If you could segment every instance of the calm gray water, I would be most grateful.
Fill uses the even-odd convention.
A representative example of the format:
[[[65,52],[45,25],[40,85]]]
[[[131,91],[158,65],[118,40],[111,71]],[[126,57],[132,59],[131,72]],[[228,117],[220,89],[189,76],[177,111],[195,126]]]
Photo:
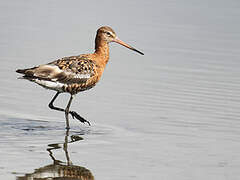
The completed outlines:
[[[148,179],[175,180],[240,180],[240,70],[240,33],[240,2],[236,0],[208,0],[197,1],[193,0],[151,1],[130,1],[124,0],[115,2],[110,0],[94,1],[65,1],[59,0],[43,1],[12,0],[10,1],[0,1],[0,55],[1,62],[0,71],[0,179],[8,180],[17,179],[30,179],[39,176],[39,168],[43,172],[41,177],[51,177],[51,169],[64,168],[82,168],[99,180],[144,180]],[[23,80],[18,80],[15,70],[49,62],[61,57],[93,52],[96,29],[103,25],[109,25],[114,29],[120,38],[145,53],[145,57],[116,44],[111,44],[111,57],[100,83],[92,90],[78,94],[71,107],[92,123],[91,128],[71,119],[69,136],[65,131],[65,119],[63,113],[50,110],[47,105],[55,93]],[[70,95],[62,94],[55,104],[65,107]],[[69,146],[63,150],[63,142]],[[51,152],[46,150],[52,147]]]

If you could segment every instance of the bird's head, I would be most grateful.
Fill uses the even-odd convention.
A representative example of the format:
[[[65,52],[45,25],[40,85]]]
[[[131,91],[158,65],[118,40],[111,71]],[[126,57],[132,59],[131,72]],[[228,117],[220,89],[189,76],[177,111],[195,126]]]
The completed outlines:
[[[136,49],[126,43],[122,41],[117,37],[115,32],[112,28],[107,26],[102,26],[104,27],[100,27],[97,31],[97,35],[96,38],[99,39],[100,39],[108,43],[113,42],[115,42],[128,48],[132,50],[141,54],[142,55],[143,55],[145,54]]]

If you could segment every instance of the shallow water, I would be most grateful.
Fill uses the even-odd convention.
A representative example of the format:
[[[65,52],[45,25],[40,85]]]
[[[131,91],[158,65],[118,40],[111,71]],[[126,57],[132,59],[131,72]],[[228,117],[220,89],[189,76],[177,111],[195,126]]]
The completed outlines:
[[[188,0],[178,1],[100,1],[33,1],[0,1],[0,56],[2,64],[0,68],[0,129],[0,179],[30,179],[39,175],[39,170],[43,171],[42,177],[51,176],[56,170],[72,168],[88,174],[88,178],[111,180],[134,179],[200,180],[204,179],[235,180],[240,178],[240,142],[240,96],[239,92],[240,38],[240,3],[234,0],[192,1]],[[114,28],[120,38],[145,53],[145,57],[115,44],[111,44],[111,57],[100,83],[90,91],[78,93],[71,107],[91,122],[92,126],[81,124],[75,120],[71,120],[69,136],[65,129],[65,119],[62,113],[50,110],[47,105],[55,93],[23,80],[18,80],[14,69],[29,67],[48,62],[60,57],[92,52],[95,30],[102,25],[108,25]],[[57,105],[65,107],[69,96],[62,94],[57,101]]]

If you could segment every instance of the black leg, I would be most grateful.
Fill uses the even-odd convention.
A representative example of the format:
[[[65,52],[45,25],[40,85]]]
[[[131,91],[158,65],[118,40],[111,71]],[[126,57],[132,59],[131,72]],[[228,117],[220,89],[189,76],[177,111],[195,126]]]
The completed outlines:
[[[70,129],[69,123],[69,119],[68,115],[69,113],[69,109],[73,98],[72,94],[69,100],[68,104],[65,110],[66,124],[66,129]]]
[[[51,101],[48,106],[49,106],[49,108],[60,111],[63,111],[64,113],[65,110],[61,108],[57,107],[54,106],[53,103],[56,99],[60,93],[58,91]]]
[[[78,112],[73,111],[69,111],[69,108],[68,110],[69,112],[67,113],[71,114],[73,119],[75,119],[75,118],[81,122],[83,123],[87,122],[90,127],[90,122],[86,120],[77,113]],[[53,109],[54,110],[65,112],[67,111],[63,109],[62,108],[56,107],[53,105],[53,103],[56,99],[60,93],[61,92],[57,92],[49,104],[49,108]],[[69,101],[71,105],[71,103],[70,100],[72,101],[73,97],[72,96],[72,94],[70,99]],[[70,108],[70,105],[69,106]]]

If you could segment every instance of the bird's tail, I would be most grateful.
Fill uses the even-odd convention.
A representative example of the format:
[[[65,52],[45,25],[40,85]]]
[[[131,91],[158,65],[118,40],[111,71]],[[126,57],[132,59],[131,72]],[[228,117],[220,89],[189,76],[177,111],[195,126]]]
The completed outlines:
[[[34,79],[34,74],[32,70],[36,67],[32,68],[22,69],[17,69],[16,72],[22,74],[23,74],[23,76],[18,78],[19,79],[26,79],[30,80]]]
[[[26,76],[33,76],[34,75],[34,71],[33,70],[37,67],[32,67],[34,68],[21,69],[17,69],[16,72],[22,74],[24,74]]]
[[[27,69],[17,69],[16,72],[18,73],[25,74],[26,70],[29,70]]]

